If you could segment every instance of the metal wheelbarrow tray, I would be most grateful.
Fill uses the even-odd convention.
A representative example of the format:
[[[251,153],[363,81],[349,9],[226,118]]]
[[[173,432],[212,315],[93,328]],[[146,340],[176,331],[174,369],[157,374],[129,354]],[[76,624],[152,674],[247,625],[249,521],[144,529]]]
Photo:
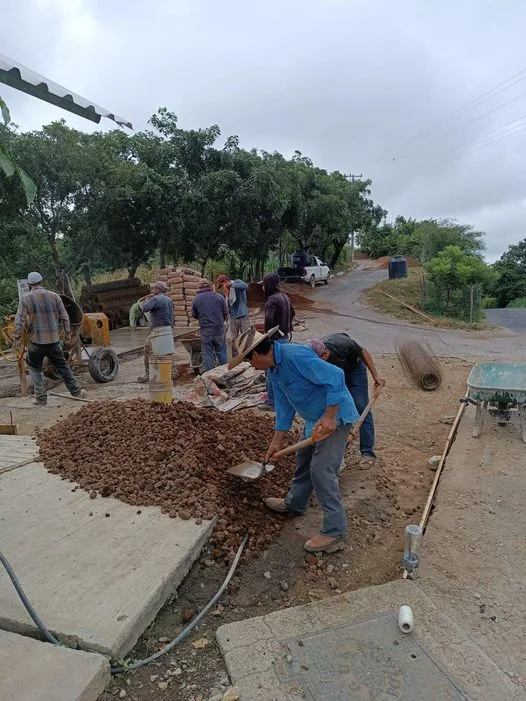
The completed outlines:
[[[489,415],[495,415],[500,425],[506,425],[514,413],[517,417],[522,439],[526,444],[526,364],[512,363],[485,363],[475,365],[470,372],[468,379],[468,395],[470,400],[476,404],[477,408],[474,428],[472,433],[473,437],[479,437],[483,429],[485,418]]]

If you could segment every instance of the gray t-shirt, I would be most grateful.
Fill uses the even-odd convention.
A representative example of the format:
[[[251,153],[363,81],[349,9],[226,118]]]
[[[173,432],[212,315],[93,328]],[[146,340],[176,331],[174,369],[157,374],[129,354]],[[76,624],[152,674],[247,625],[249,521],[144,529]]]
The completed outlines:
[[[192,304],[192,316],[199,321],[201,333],[209,337],[219,336],[225,333],[224,323],[228,316],[226,301],[224,296],[209,289],[199,290]]]

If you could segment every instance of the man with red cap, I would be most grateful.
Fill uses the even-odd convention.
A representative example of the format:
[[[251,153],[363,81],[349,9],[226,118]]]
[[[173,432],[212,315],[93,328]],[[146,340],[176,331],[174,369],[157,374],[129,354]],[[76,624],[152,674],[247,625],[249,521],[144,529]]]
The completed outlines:
[[[229,322],[232,344],[232,356],[237,355],[236,340],[242,333],[248,329],[250,325],[249,320],[247,296],[248,284],[239,279],[232,280],[226,275],[222,275],[217,278],[216,285],[216,289],[223,293],[228,304]]]
[[[172,328],[174,325],[174,309],[172,301],[167,294],[168,290],[167,284],[162,281],[156,281],[153,286],[153,295],[144,302],[140,304],[142,311],[149,314],[150,331],[156,328],[168,327]],[[144,362],[145,374],[137,378],[139,383],[149,383],[149,360],[152,353],[151,341],[149,336],[146,341],[144,348]]]

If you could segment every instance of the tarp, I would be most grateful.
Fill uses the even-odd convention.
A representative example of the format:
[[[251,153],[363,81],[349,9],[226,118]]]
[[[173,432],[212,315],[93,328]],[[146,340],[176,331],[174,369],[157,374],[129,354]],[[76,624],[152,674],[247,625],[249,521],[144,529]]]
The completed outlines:
[[[255,406],[264,403],[266,399],[265,382],[265,372],[253,369],[248,362],[242,362],[234,369],[229,371],[227,365],[220,366],[204,373],[194,380],[193,390],[184,399],[200,407],[214,407],[221,411],[228,411]]]
[[[131,122],[80,96],[5,56],[0,53],[0,82],[26,93],[55,105],[94,122],[98,124],[103,116],[121,125],[133,129]]]

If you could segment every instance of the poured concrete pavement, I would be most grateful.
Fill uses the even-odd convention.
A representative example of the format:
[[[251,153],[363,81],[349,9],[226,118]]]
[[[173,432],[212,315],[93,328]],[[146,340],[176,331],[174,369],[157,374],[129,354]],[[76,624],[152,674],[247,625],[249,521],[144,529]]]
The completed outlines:
[[[100,655],[73,650],[37,641],[33,639],[0,630],[0,668],[1,672],[0,693],[1,701],[95,701],[108,683],[110,678],[110,667],[106,659]]]
[[[242,699],[262,701],[296,701],[299,697],[312,701],[327,701],[331,699],[401,699],[408,701],[470,700],[475,701],[517,701],[524,698],[522,692],[443,610],[437,607],[416,583],[401,580],[387,584],[363,589],[317,602],[222,626],[216,635],[232,681],[240,690]],[[398,609],[403,604],[412,605],[416,626],[410,635],[401,634],[397,624]]]
[[[115,499],[98,497],[92,501],[86,492],[75,488],[73,484],[47,472],[41,464],[33,463],[0,474],[0,527],[2,551],[13,567],[27,595],[50,630],[63,640],[78,642],[82,649],[98,651],[118,659],[129,651],[175,590],[199,554],[211,531],[212,524],[168,518],[156,507],[133,507]],[[34,635],[35,627],[19,600],[7,576],[0,576],[0,629]]]

